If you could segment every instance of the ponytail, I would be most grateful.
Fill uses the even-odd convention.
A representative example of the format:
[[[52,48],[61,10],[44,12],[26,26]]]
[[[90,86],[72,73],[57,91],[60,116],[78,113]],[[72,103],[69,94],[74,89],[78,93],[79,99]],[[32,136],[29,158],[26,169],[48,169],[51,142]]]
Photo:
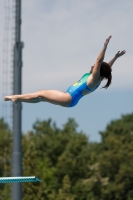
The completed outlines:
[[[112,79],[112,73],[111,75],[112,69],[108,63],[104,62],[101,64],[100,71],[100,76],[104,78],[105,79],[107,79],[107,82],[105,86],[103,87],[101,87],[106,89],[110,86]]]

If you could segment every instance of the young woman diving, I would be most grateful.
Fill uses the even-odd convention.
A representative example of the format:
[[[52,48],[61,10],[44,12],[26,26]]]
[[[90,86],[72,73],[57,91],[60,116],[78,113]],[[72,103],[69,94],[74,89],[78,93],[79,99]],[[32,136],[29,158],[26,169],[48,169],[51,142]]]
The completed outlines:
[[[91,93],[97,89],[100,84],[101,84],[102,80],[107,79],[107,83],[106,84],[103,88],[107,88],[106,89],[110,86],[112,78],[112,73],[111,75],[112,70],[112,66],[116,59],[125,54],[127,52],[124,50],[120,52],[119,50],[118,52],[109,63],[103,62],[105,53],[109,42],[111,38],[111,36],[109,36],[106,40],[103,47],[96,60],[94,65],[91,69],[89,73],[84,74],[80,80],[71,86],[64,92],[57,90],[42,90],[37,92],[31,93],[26,94],[5,96],[4,99],[6,101],[12,100],[11,101],[16,103],[21,102],[33,103],[42,102],[42,101],[47,102],[65,107],[74,107],[83,96]]]

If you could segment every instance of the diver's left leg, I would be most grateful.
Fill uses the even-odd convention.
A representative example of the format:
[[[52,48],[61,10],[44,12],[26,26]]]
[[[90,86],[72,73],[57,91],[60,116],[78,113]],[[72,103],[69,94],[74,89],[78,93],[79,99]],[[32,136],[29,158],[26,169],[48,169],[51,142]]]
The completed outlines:
[[[7,101],[11,100],[12,102],[16,102],[16,103],[20,101],[22,102],[33,103],[43,101],[67,107],[70,105],[72,99],[69,93],[64,92],[56,90],[43,90],[33,93],[24,94],[18,95],[5,96],[4,100]]]

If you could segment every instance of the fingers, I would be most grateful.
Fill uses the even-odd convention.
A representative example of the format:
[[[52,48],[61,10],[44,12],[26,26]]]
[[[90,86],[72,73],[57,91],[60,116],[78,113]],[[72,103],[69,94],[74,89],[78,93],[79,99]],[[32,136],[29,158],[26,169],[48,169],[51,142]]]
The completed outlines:
[[[104,44],[106,46],[107,46],[112,36],[109,36],[106,40]]]
[[[127,52],[124,50],[122,51],[118,51],[116,55],[117,58],[125,54]]]
[[[124,50],[121,52],[124,54],[127,52]]]
[[[126,51],[124,50],[120,52],[119,50],[120,53],[118,54],[122,55],[126,53]]]
[[[105,40],[109,42],[109,40],[110,40],[112,36],[111,35]]]
[[[108,38],[110,40],[112,36],[111,34]]]

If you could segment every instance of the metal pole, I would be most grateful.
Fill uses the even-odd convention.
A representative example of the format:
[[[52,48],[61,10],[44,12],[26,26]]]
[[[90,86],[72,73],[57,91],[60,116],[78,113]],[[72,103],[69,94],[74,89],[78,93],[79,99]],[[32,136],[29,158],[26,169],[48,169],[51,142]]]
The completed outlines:
[[[21,94],[21,77],[22,57],[22,51],[21,32],[21,0],[16,0],[15,19],[15,35],[14,54],[14,68],[13,77],[13,94]],[[22,160],[21,141],[21,111],[22,107],[21,103],[17,103],[19,104],[13,104],[13,134],[12,161],[12,175],[13,177],[18,176],[22,176]],[[21,200],[22,198],[22,187],[21,183],[12,183],[12,200]]]

